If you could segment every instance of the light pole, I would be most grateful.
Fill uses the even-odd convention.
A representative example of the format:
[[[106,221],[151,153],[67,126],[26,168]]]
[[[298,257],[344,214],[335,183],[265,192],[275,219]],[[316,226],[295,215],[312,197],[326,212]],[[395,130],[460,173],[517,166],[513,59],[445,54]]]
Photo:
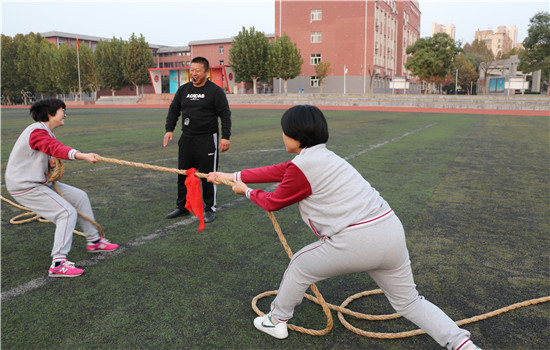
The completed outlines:
[[[457,95],[457,85],[458,73],[458,69],[456,69],[455,82],[455,95]]]
[[[344,94],[346,94],[346,76],[348,69],[347,70],[345,63],[344,66]]]

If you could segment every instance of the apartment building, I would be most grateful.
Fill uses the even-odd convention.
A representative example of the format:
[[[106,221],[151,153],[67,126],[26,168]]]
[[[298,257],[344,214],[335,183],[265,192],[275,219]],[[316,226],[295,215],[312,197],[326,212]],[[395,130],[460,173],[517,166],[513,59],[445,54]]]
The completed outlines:
[[[455,28],[454,24],[448,24],[445,26],[434,22],[433,24],[432,22],[432,36],[433,36],[438,33],[445,33],[450,36],[454,41],[455,37]]]
[[[511,50],[512,48],[517,47],[517,33],[518,31],[516,25],[512,25],[509,27],[503,26],[499,26],[496,31],[490,30],[477,30],[475,33],[475,40],[483,41],[496,57],[500,54],[503,54]]]
[[[319,80],[315,73],[315,66],[320,62],[330,62],[332,71],[330,75],[323,83],[322,92],[355,93],[386,92],[393,76],[405,76],[414,81],[404,66],[407,59],[406,48],[414,43],[420,36],[420,14],[419,4],[417,0],[337,1],[293,1],[275,0],[275,36],[282,36],[285,32],[301,51],[304,62],[300,76],[288,82],[288,92],[320,92]],[[274,85],[275,92],[281,92],[282,84],[276,81]]]

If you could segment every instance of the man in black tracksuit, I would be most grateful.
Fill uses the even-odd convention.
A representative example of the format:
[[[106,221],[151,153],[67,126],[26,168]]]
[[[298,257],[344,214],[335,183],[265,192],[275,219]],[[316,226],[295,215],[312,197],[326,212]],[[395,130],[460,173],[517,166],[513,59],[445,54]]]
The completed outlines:
[[[165,126],[166,133],[162,144],[165,148],[169,141],[173,139],[173,132],[181,114],[182,117],[182,135],[178,142],[179,147],[178,158],[178,168],[185,170],[193,168],[202,173],[217,171],[219,151],[223,152],[229,149],[231,129],[231,113],[225,92],[217,85],[207,79],[207,73],[209,69],[209,61],[202,57],[195,57],[192,61],[189,73],[191,81],[179,87],[169,108]],[[204,217],[206,223],[215,220],[216,202],[216,187],[212,184],[201,178],[204,207]],[[166,218],[174,218],[184,215],[189,215],[189,211],[185,207],[187,190],[185,184],[186,175],[178,175],[178,189],[177,208],[166,216]],[[219,137],[218,117],[221,121],[221,141]]]

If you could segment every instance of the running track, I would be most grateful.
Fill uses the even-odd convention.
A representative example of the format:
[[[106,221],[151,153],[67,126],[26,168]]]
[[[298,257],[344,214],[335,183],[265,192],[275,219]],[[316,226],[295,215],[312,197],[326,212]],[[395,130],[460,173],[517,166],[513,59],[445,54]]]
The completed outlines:
[[[332,106],[316,105],[323,110],[338,110],[361,111],[403,112],[416,113],[435,113],[458,114],[475,114],[498,115],[533,116],[550,116],[550,110],[504,110],[482,109],[439,108],[398,107],[386,107],[378,106],[374,107],[366,106]],[[83,108],[139,108],[162,109],[168,109],[169,105],[164,104],[160,105],[71,105],[69,102],[67,107],[72,109]],[[230,109],[286,109],[292,107],[292,105],[283,105],[231,104]],[[2,106],[1,109],[25,109],[31,107],[26,105],[20,105],[16,106]]]

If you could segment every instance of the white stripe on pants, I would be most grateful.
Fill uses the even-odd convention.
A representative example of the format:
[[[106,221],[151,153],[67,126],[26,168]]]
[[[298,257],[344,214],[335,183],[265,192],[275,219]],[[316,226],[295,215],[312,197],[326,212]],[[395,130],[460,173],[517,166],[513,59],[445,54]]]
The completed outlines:
[[[403,227],[397,216],[393,213],[373,222],[348,228],[329,238],[324,238],[305,247],[295,254],[283,276],[278,293],[271,306],[272,315],[277,319],[286,320],[292,318],[295,307],[300,304],[309,285],[328,278],[340,275],[366,271],[384,292],[390,303],[397,312],[420,327],[442,346],[454,349],[470,336],[469,332],[460,328],[441,310],[418,294],[413,278]]]
[[[77,214],[77,210],[94,221],[94,216],[90,202],[86,192],[72,186],[57,182],[58,187],[63,196],[63,198],[51,188],[45,185],[40,185],[29,191],[16,195],[12,195],[20,204],[30,209],[42,217],[53,222],[56,226],[55,233],[54,242],[51,254],[53,258],[66,257],[71,248],[73,233],[77,220],[85,235],[88,240],[95,240],[100,238],[97,228],[91,223],[81,217]]]

